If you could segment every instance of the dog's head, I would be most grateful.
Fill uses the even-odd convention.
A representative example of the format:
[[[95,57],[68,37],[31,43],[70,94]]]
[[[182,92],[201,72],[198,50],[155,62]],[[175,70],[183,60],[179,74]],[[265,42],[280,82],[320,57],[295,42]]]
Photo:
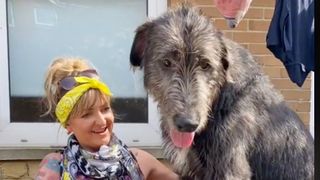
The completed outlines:
[[[179,147],[190,147],[195,133],[200,132],[206,125],[213,104],[217,98],[220,90],[226,80],[226,73],[229,65],[227,59],[227,51],[221,37],[221,33],[216,30],[209,19],[201,14],[198,9],[188,6],[182,6],[174,10],[171,10],[159,18],[141,25],[137,30],[132,47],[130,57],[131,65],[144,68],[144,84],[149,93],[154,97],[158,104],[162,117],[162,125],[165,132],[169,134],[175,145]]]

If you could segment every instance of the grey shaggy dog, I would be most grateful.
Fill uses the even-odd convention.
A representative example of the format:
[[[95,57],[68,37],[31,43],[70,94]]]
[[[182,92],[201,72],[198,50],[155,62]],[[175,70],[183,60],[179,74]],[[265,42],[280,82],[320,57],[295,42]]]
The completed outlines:
[[[223,36],[213,25],[209,18],[203,16],[199,10],[193,7],[184,5],[174,10],[170,10],[162,16],[138,27],[131,50],[130,61],[133,66],[140,67],[144,70],[144,84],[146,89],[155,99],[158,104],[161,116],[161,127],[165,154],[178,174],[198,180],[271,179],[289,179],[302,180],[314,178],[314,147],[313,140],[299,118],[285,103],[281,95],[274,89],[249,52],[241,46]]]

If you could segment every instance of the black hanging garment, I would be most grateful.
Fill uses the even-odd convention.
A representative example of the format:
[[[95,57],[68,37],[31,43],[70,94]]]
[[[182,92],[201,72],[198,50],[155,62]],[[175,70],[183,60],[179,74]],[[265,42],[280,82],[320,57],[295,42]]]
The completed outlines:
[[[267,35],[267,48],[273,53],[275,57],[281,60],[285,67],[291,80],[299,86],[302,86],[309,72],[314,70],[314,63],[315,59],[314,52],[314,0],[276,0],[275,9]]]

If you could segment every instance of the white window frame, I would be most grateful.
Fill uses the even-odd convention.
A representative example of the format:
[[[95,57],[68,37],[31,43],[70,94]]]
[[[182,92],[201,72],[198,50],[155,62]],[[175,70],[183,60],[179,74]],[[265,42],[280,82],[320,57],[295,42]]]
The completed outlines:
[[[0,150],[3,149],[31,148],[32,149],[61,146],[65,145],[67,137],[65,130],[57,123],[10,123],[10,116],[9,83],[8,58],[7,21],[6,0],[0,0],[0,77],[0,83],[1,81],[0,90]],[[118,136],[121,139],[129,146],[144,147],[157,147],[161,146],[161,134],[159,124],[159,114],[155,103],[150,96],[148,99],[148,124],[136,123],[117,123],[114,127],[114,131]],[[154,18],[162,14],[167,8],[167,0],[147,0],[147,6],[148,18]]]
[[[312,136],[314,139],[314,130],[315,126],[314,125],[314,107],[315,99],[314,101],[315,88],[314,81],[315,77],[314,76],[314,72],[311,72],[311,98],[310,105],[311,109],[310,112],[310,121],[309,125],[310,123],[309,129]]]

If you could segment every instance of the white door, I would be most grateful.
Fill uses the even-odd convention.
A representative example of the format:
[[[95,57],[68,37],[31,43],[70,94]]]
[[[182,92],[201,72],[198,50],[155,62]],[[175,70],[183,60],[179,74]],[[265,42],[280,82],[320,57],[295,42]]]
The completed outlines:
[[[63,146],[66,142],[67,135],[64,129],[50,117],[41,117],[41,97],[44,93],[43,86],[45,71],[53,59],[60,56],[78,56],[88,59],[94,64],[103,80],[108,84],[114,95],[113,107],[115,108],[116,118],[115,133],[126,143],[130,146],[161,146],[161,140],[159,126],[159,116],[154,103],[147,95],[143,87],[142,71],[131,72],[129,62],[129,55],[135,29],[149,18],[154,18],[166,10],[166,0],[110,0],[106,1],[96,0],[89,1],[85,0],[0,0],[0,128],[0,148],[7,148],[24,147],[37,148],[55,146]]]

